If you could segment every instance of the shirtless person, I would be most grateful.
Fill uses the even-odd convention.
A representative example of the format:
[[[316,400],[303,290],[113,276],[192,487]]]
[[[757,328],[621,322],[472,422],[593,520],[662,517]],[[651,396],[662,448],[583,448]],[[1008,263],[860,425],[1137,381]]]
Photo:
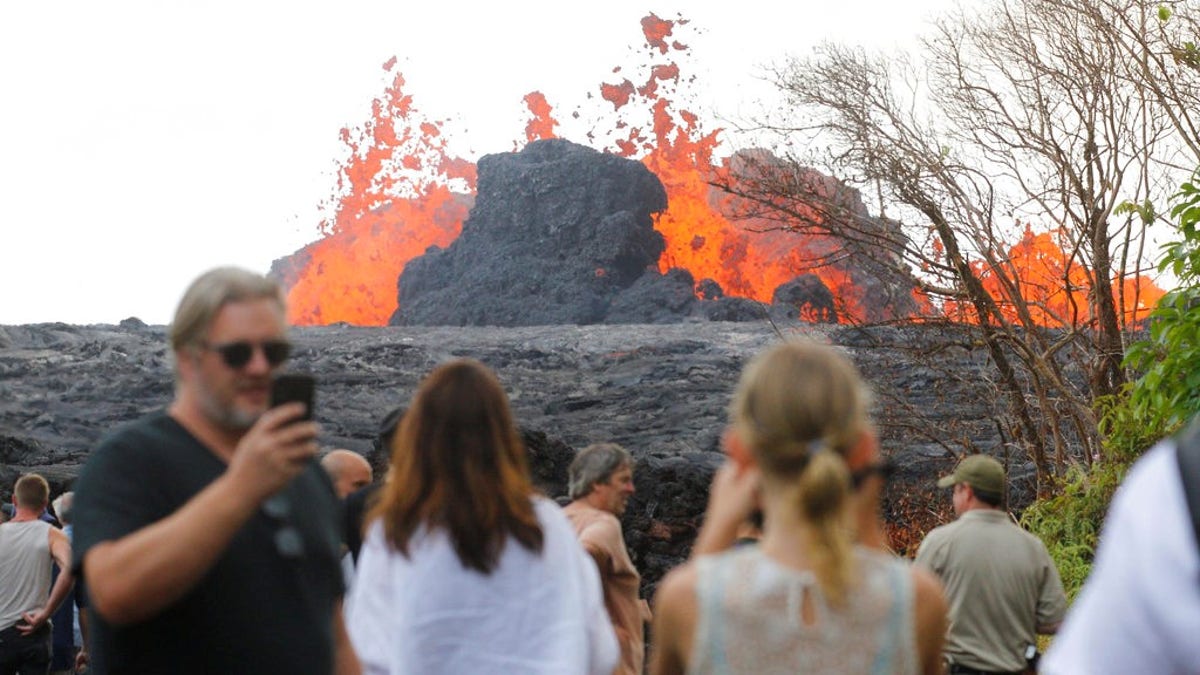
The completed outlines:
[[[640,575],[632,563],[625,545],[619,517],[624,513],[628,499],[634,494],[633,461],[627,450],[613,443],[600,443],[587,446],[575,457],[569,468],[569,496],[573,501],[564,509],[585,548],[595,561],[600,573],[606,605],[621,649],[621,662],[615,673],[622,675],[642,674],[644,661],[644,626],[651,616],[647,603],[639,598]]]

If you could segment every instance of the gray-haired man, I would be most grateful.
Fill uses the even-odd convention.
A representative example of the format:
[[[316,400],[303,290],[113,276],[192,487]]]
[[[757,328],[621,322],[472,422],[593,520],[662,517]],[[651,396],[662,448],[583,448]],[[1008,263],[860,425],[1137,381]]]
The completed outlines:
[[[624,675],[642,673],[644,660],[644,627],[650,616],[648,605],[639,598],[640,575],[632,563],[625,545],[619,517],[624,513],[629,498],[634,494],[633,475],[633,461],[627,450],[613,443],[600,443],[588,446],[578,453],[569,468],[569,496],[573,501],[564,510],[574,526],[581,542],[597,564],[602,581],[606,608],[612,621],[622,652],[621,666],[615,671]]]
[[[91,658],[95,673],[314,673],[357,672],[358,665],[344,627],[340,605],[344,588],[338,562],[340,531],[337,503],[328,477],[314,461],[319,426],[301,418],[305,410],[301,402],[270,407],[270,385],[289,355],[285,301],[278,285],[260,275],[235,268],[220,268],[201,275],[184,293],[169,331],[176,375],[175,396],[165,411],[155,412],[110,434],[90,456],[77,485],[74,565],[86,579],[92,613]]]

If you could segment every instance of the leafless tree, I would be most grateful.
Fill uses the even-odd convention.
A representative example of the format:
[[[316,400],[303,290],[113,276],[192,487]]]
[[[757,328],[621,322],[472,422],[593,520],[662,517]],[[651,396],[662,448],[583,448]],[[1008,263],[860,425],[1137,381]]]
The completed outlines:
[[[974,323],[997,368],[999,389],[1009,402],[1008,430],[1038,467],[1039,480],[1060,473],[1067,464],[1099,456],[1099,439],[1093,405],[1097,397],[1116,393],[1129,378],[1121,363],[1142,289],[1137,280],[1149,269],[1148,228],[1157,220],[1151,204],[1162,203],[1200,158],[1196,116],[1200,102],[1196,49],[1185,37],[1196,32],[1196,3],[1135,0],[994,0],[935,20],[918,57],[877,54],[828,43],[807,58],[793,58],[773,71],[774,81],[787,96],[789,108],[758,122],[758,129],[779,133],[782,140],[774,154],[745,153],[719,186],[737,195],[742,216],[771,219],[783,228],[836,235],[854,249],[878,252],[874,257],[914,273],[932,303]],[[877,194],[901,228],[880,228],[840,206],[847,201],[810,177],[814,166]],[[1026,259],[1011,255],[1029,224],[1052,235],[1059,253],[1033,277]],[[1081,353],[1085,378],[1070,375]]]

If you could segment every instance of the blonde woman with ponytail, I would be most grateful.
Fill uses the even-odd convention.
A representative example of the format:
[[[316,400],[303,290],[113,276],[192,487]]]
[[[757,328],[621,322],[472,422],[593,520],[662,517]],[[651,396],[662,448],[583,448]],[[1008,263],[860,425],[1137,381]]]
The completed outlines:
[[[660,585],[656,598],[651,673],[881,673],[941,673],[940,653],[946,629],[946,605],[939,583],[929,574],[881,550],[882,536],[875,512],[882,483],[877,441],[868,419],[869,393],[851,362],[836,349],[811,342],[789,342],[774,347],[751,362],[743,372],[731,405],[731,424],[724,439],[729,460],[716,472],[707,514],[691,561],[670,573]],[[759,544],[726,551],[739,524],[757,507],[764,512],[764,532]]]

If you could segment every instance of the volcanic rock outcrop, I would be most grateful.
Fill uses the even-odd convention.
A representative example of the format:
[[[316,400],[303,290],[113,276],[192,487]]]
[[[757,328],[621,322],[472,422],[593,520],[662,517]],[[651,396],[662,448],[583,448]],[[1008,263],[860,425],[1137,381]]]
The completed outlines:
[[[589,324],[602,322],[614,297],[656,263],[664,248],[663,236],[653,229],[652,214],[666,209],[667,197],[661,182],[642,164],[562,140],[554,139],[532,143],[517,153],[487,155],[478,162],[478,198],[458,238],[446,249],[434,249],[409,262],[399,280],[399,308],[390,322],[395,325],[492,325]]]
[[[322,327],[293,329],[293,368],[315,373],[319,379],[316,417],[323,427],[322,443],[363,452],[381,466],[385,458],[372,447],[379,420],[391,407],[407,403],[421,378],[437,364],[454,357],[475,357],[496,371],[509,396],[529,449],[536,482],[551,496],[565,496],[566,468],[575,449],[605,439],[626,445],[637,457],[636,492],[623,520],[631,550],[649,585],[687,554],[704,510],[710,476],[722,460],[719,443],[730,395],[745,360],[781,338],[799,334],[845,347],[874,387],[884,451],[900,464],[885,505],[894,543],[901,552],[948,508],[948,495],[931,489],[934,476],[949,470],[960,453],[987,451],[1004,458],[1017,482],[1011,496],[1017,508],[1029,501],[1032,467],[1017,456],[1007,457],[1007,442],[995,422],[1000,404],[990,384],[996,376],[985,352],[974,345],[965,330],[928,326],[856,328],[786,322],[704,322],[668,325],[488,327]],[[165,405],[173,395],[171,364],[164,328],[129,319],[118,326],[29,325],[0,327],[0,498],[8,498],[17,475],[33,469],[45,474],[57,490],[69,484],[98,440],[112,428]]]

